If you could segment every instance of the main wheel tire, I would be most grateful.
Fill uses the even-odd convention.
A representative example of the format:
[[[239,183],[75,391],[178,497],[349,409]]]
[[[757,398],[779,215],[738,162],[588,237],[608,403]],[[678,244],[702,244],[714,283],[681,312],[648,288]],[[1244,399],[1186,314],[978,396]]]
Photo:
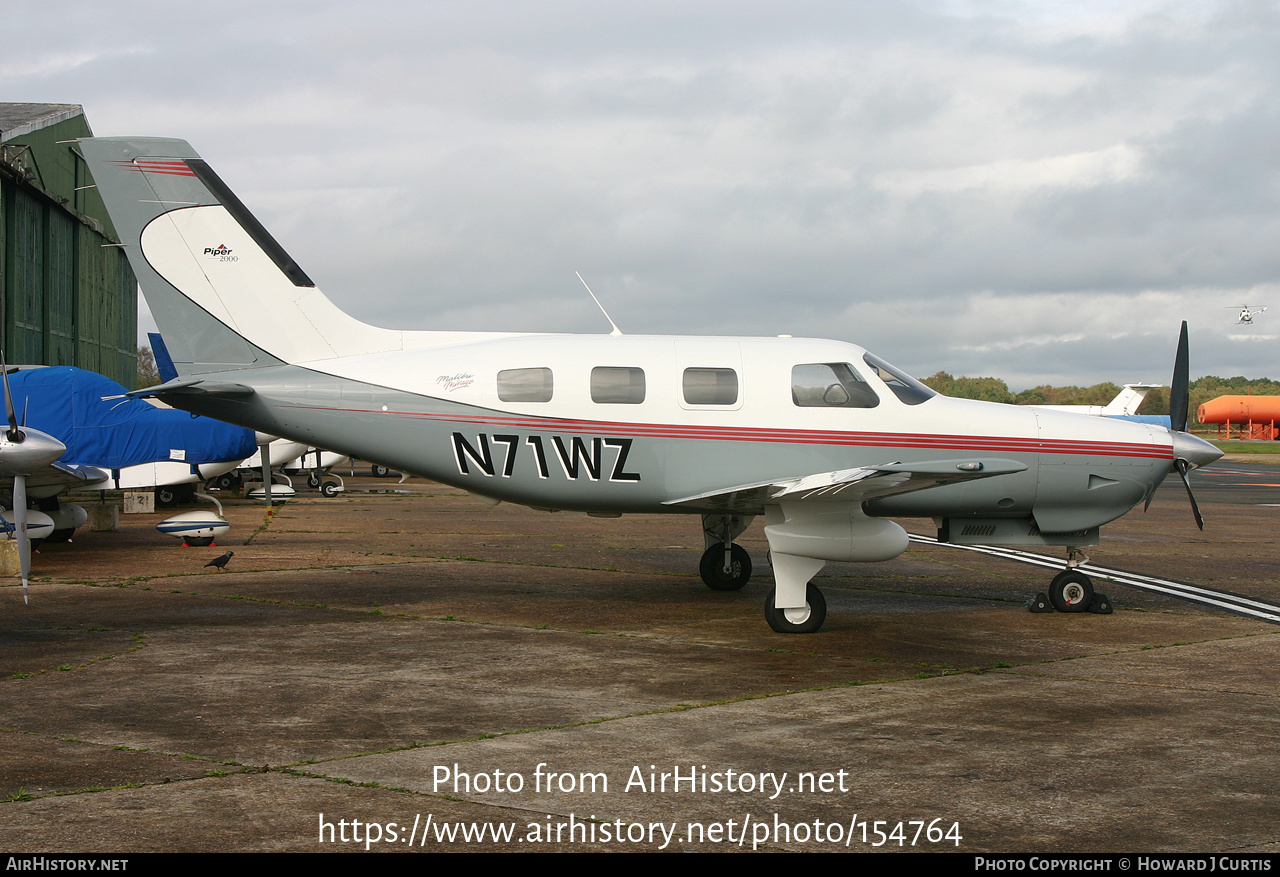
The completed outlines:
[[[334,481],[325,481],[320,487],[320,491],[323,496],[327,498],[331,498],[337,496],[339,492],[339,484]]]
[[[308,473],[306,481],[308,486],[313,489],[318,489],[321,485],[321,480],[320,476],[313,472],[312,473]]]
[[[178,498],[177,490],[173,487],[165,486],[156,488],[155,497],[158,504],[162,506],[172,506],[177,504]]]
[[[219,489],[226,490],[230,490],[238,488],[241,482],[239,477],[233,473],[227,473],[217,477],[216,484]]]
[[[818,631],[825,620],[826,610],[825,598],[820,590],[812,584],[806,586],[806,606],[802,609],[779,609],[775,607],[776,588],[771,590],[766,598],[765,609],[765,616],[769,626],[777,633],[809,633]]]
[[[731,546],[730,557],[730,569],[727,573],[724,568],[724,545],[715,545],[705,551],[700,560],[700,575],[705,584],[714,591],[738,591],[746,585],[752,575],[752,563],[747,551],[735,543]]]
[[[371,466],[372,475],[376,477],[387,477],[390,473],[389,467],[375,464]]]
[[[1073,569],[1058,574],[1052,581],[1049,590],[1049,596],[1054,608],[1061,612],[1077,613],[1087,611],[1093,600],[1094,592],[1092,581],[1085,575]]]

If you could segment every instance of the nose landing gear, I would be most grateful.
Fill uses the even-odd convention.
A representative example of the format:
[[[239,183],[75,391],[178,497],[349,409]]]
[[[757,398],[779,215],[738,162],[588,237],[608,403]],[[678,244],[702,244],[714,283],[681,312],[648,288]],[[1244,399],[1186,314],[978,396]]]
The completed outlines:
[[[1110,600],[1104,595],[1096,593],[1091,579],[1076,568],[1088,562],[1088,557],[1077,548],[1069,548],[1068,569],[1056,575],[1049,585],[1048,595],[1038,594],[1027,604],[1032,612],[1047,612],[1054,611],[1070,613],[1091,612],[1098,614],[1110,614],[1113,610]]]
[[[1094,598],[1094,590],[1092,582],[1089,577],[1075,570],[1067,570],[1055,576],[1049,587],[1049,599],[1055,609],[1061,612],[1082,612],[1088,609]]]

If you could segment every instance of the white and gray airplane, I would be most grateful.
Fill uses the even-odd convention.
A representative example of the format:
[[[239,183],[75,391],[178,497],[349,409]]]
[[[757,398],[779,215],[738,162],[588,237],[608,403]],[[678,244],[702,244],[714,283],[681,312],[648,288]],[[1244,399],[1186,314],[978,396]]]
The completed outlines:
[[[1097,543],[1098,529],[1149,498],[1172,468],[1183,474],[1220,457],[1217,448],[1186,433],[1185,324],[1173,392],[1184,400],[1173,430],[1104,418],[942,397],[869,351],[841,341],[793,338],[578,335],[388,330],[364,324],[334,306],[187,142],[167,139],[94,138],[78,141],[180,375],[146,392],[174,406],[451,484],[483,498],[605,516],[627,513],[699,514],[705,539],[701,576],[712,589],[737,590],[750,578],[751,557],[733,540],[762,515],[775,581],[764,610],[771,628],[780,632],[816,632],[826,616],[825,599],[810,581],[828,561],[884,561],[905,551],[909,535],[889,516],[933,518],[943,542],[1067,547],[1070,559],[1049,590],[1057,608],[1081,612],[1093,598],[1090,580],[1070,567],[1079,547]]]

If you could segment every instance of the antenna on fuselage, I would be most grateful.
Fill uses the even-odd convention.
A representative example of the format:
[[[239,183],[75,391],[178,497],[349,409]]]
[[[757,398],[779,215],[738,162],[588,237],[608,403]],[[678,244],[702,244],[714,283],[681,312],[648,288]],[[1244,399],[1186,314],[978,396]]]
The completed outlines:
[[[611,336],[622,336],[623,334],[584,279],[580,273],[575,270],[575,274],[582,283],[612,327]]]

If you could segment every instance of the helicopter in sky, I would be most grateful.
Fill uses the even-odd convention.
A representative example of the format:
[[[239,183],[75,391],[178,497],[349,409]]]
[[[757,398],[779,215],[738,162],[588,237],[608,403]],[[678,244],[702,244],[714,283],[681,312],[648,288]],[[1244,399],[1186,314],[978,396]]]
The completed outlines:
[[[1241,306],[1239,312],[1237,320],[1237,324],[1252,324],[1254,317],[1262,315],[1266,311],[1267,307],[1252,309],[1246,304]],[[1233,309],[1237,306],[1225,306],[1229,308]]]

